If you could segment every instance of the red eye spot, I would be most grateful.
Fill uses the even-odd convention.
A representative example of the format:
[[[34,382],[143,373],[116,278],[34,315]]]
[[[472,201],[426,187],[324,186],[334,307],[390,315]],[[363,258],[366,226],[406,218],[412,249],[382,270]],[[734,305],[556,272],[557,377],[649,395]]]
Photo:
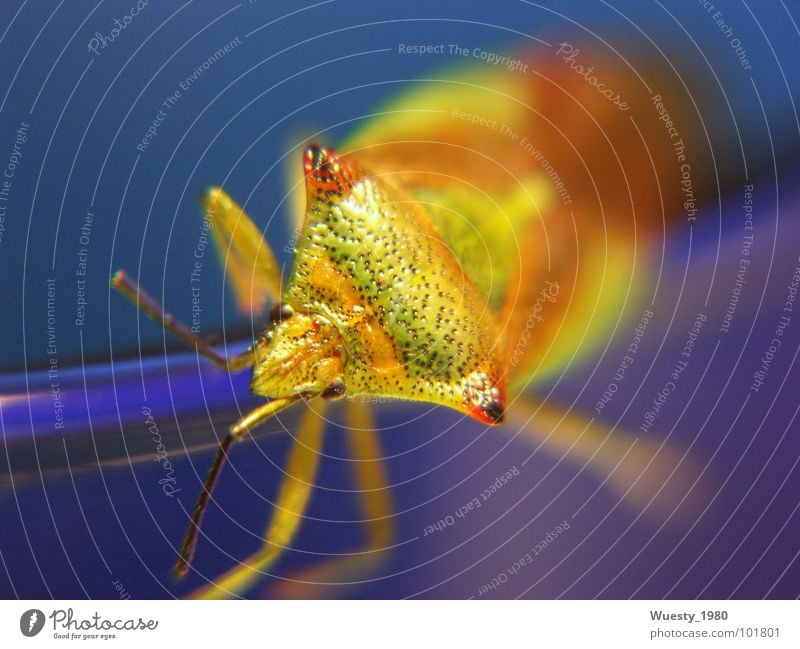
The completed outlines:
[[[492,401],[482,405],[470,405],[469,409],[469,413],[472,417],[485,424],[492,425],[498,425],[502,423],[504,418],[504,405],[498,402]]]
[[[315,320],[313,320],[312,323],[312,329],[316,332],[320,330],[320,325],[319,321]]]
[[[304,157],[304,170],[308,186],[318,192],[333,192],[344,196],[352,187],[355,176],[354,170],[348,162],[331,150],[313,144],[307,147]]]
[[[497,425],[503,422],[505,411],[505,391],[503,383],[491,380],[488,375],[478,372],[468,378],[467,410],[470,415],[483,423],[491,425]]]

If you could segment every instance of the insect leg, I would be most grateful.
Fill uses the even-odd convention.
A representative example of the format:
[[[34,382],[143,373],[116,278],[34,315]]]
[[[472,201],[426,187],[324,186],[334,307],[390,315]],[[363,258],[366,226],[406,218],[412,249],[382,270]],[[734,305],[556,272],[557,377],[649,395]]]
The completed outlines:
[[[237,306],[241,312],[255,315],[263,311],[267,301],[277,302],[280,298],[281,290],[281,272],[273,252],[263,237],[262,232],[252,221],[238,204],[221,187],[210,187],[203,196],[203,205],[207,218],[213,222],[212,236],[220,259],[224,265],[227,277],[234,291]]]
[[[291,543],[300,525],[313,488],[323,440],[324,424],[323,413],[324,401],[316,401],[316,410],[308,409],[298,429],[295,442],[290,452],[284,478],[279,490],[271,520],[265,532],[263,546],[239,565],[229,570],[215,581],[194,591],[189,597],[195,599],[209,599],[224,598],[243,593],[255,582],[265,576],[265,572]]]
[[[221,443],[194,508],[190,523],[185,534],[179,554],[179,558],[174,568],[176,575],[181,576],[185,575],[188,570],[195,552],[199,532],[203,516],[219,476],[226,460],[228,450],[232,443],[241,439],[245,432],[249,431],[275,414],[298,400],[298,397],[273,400],[255,409],[231,426],[228,433]]]
[[[288,578],[271,584],[268,590],[268,596],[282,599],[295,598],[314,598],[340,596],[343,585],[370,579],[386,563],[395,534],[392,502],[388,478],[370,404],[349,400],[346,404],[347,429],[346,436],[350,456],[353,461],[353,474],[361,516],[366,524],[366,538],[363,545],[354,552],[331,558],[304,570],[293,572]]]
[[[187,345],[208,358],[218,366],[229,371],[237,371],[253,364],[253,354],[251,350],[229,357],[222,356],[205,340],[193,332],[187,327],[174,319],[172,315],[164,312],[160,305],[134,280],[122,270],[118,270],[112,278],[112,287],[125,297],[150,318],[160,324]]]
[[[547,404],[541,404],[523,395],[508,410],[507,431],[527,438],[552,455],[558,457],[568,457],[571,461],[591,470],[616,492],[618,498],[659,520],[669,517],[674,521],[688,521],[708,496],[708,489],[701,477],[702,472],[687,452],[681,453],[677,444],[664,440],[656,440],[643,435],[636,435],[595,418]]]
[[[359,504],[362,515],[367,523],[367,547],[376,553],[391,542],[394,535],[393,514],[393,506],[388,477],[379,438],[377,434],[371,405],[352,400],[347,402],[346,409],[348,420],[347,440],[351,456],[354,461],[354,473],[355,485],[358,490]]]

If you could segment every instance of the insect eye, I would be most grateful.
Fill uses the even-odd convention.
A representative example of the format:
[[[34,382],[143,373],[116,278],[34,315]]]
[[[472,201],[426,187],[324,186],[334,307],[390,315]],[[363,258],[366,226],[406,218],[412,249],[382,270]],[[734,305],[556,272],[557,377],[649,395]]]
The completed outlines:
[[[294,311],[291,306],[286,303],[275,303],[270,310],[270,319],[273,325],[290,318],[294,315]]]
[[[322,393],[322,397],[328,400],[337,400],[343,398],[345,395],[346,389],[342,379],[335,379]]]

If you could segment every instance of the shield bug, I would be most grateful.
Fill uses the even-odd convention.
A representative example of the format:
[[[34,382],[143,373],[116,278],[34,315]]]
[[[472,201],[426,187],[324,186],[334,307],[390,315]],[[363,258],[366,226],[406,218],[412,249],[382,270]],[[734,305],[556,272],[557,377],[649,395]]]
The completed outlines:
[[[678,193],[662,194],[660,187],[680,184],[680,166],[655,114],[649,113],[648,91],[628,68],[607,67],[605,82],[625,97],[625,112],[560,62],[529,56],[532,74],[472,68],[417,86],[344,142],[339,152],[312,143],[302,153],[306,208],[291,270],[285,279],[260,231],[221,187],[208,190],[202,201],[240,307],[255,314],[271,303],[268,324],[246,352],[227,358],[164,311],[122,271],[115,275],[112,285],[156,321],[226,371],[252,370],[251,390],[268,400],[231,426],[218,451],[192,515],[175,570],[184,574],[192,561],[201,520],[231,444],[280,411],[299,402],[316,400],[299,426],[262,549],[194,594],[199,597],[218,597],[242,592],[270,567],[295,536],[312,489],[324,430],[320,414],[325,402],[360,394],[440,404],[490,425],[501,424],[508,413],[524,413],[519,427],[530,427],[532,415],[546,431],[558,431],[552,443],[609,472],[624,459],[635,468],[613,477],[627,497],[653,500],[651,490],[640,488],[628,496],[638,468],[670,464],[666,450],[655,464],[647,441],[629,459],[618,441],[606,444],[609,429],[569,409],[514,401],[596,352],[648,284],[646,249],[669,216],[679,212]],[[350,438],[351,454],[359,463],[360,506],[369,525],[368,552],[346,560],[326,576],[361,574],[383,560],[393,532],[385,469],[373,460],[381,454],[367,405],[348,400],[345,411],[354,431]],[[693,140],[688,120],[682,134],[687,147]],[[692,162],[699,175],[705,161],[698,155]]]

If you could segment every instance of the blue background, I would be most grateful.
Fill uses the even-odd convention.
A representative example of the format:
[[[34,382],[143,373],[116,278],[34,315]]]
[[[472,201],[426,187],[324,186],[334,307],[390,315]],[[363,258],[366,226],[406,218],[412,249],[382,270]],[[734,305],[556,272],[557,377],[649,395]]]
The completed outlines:
[[[744,70],[709,13],[697,2],[329,2],[303,7],[293,2],[150,2],[106,48],[93,55],[86,47],[95,32],[108,33],[133,2],[2,2],[0,19],[0,164],[5,165],[21,122],[30,124],[13,180],[0,248],[2,303],[3,482],[0,486],[0,595],[4,597],[116,597],[115,579],[135,598],[176,596],[203,582],[199,575],[177,584],[167,576],[186,522],[184,510],[162,494],[140,410],[142,382],[173,452],[182,508],[190,507],[210,459],[209,449],[187,458],[182,445],[210,447],[236,413],[258,402],[248,394],[246,377],[229,378],[197,364],[177,344],[108,290],[112,271],[124,266],[179,318],[191,319],[190,272],[201,224],[198,196],[210,183],[223,183],[263,229],[284,264],[292,228],[285,200],[287,171],[311,132],[334,144],[399,90],[454,63],[449,56],[398,55],[398,43],[456,43],[509,54],[530,45],[529,37],[609,43],[627,58],[660,50],[685,72],[713,80],[721,90],[706,116],[710,125],[736,119],[757,188],[759,259],[750,272],[733,331],[722,339],[715,333],[735,275],[740,239],[740,185],[703,209],[691,255],[684,235],[668,240],[664,281],[643,358],[605,416],[634,430],[672,364],[692,320],[711,288],[708,331],[686,384],[652,436],[667,436],[706,469],[709,494],[690,520],[664,520],[629,505],[595,473],[527,442],[444,411],[390,407],[378,411],[403,544],[381,578],[344,593],[356,597],[471,597],[566,518],[572,527],[549,551],[490,597],[795,597],[800,594],[798,376],[795,366],[800,320],[793,322],[766,384],[739,412],[761,355],[768,343],[800,250],[797,178],[800,9],[795,2],[716,2],[747,51],[753,71]],[[202,542],[196,568],[211,578],[256,547],[288,444],[287,436],[271,435],[236,451],[204,528],[213,542]],[[332,426],[310,519],[277,573],[313,563],[313,552],[348,552],[360,538],[340,433]],[[47,278],[56,278],[57,343],[68,417],[67,435],[53,435],[51,404],[37,400],[31,409],[7,396],[47,389]],[[235,313],[217,266],[209,260],[204,266],[202,332],[239,340],[248,335],[251,322]],[[552,400],[591,409],[628,342],[626,329],[597,367],[579,370],[553,387]],[[445,517],[526,457],[522,476],[473,516],[431,538],[418,538],[426,525]],[[238,37],[242,41],[184,92],[143,154],[136,149],[166,98],[213,52]],[[79,239],[87,210],[94,217],[88,250],[86,325],[74,327]],[[139,454],[144,462],[98,471],[95,459]],[[77,470],[64,475],[66,456]]]

